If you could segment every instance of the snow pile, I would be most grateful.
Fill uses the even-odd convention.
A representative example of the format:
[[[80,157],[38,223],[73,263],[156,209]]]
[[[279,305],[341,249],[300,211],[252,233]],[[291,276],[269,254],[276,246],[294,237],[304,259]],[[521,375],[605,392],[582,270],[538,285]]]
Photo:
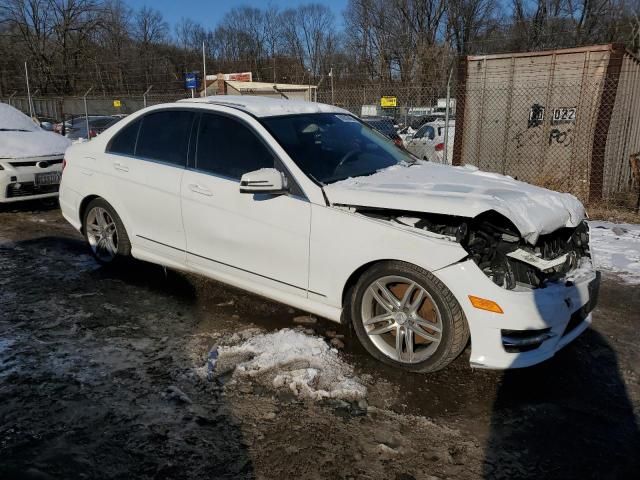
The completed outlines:
[[[366,397],[366,387],[353,378],[353,369],[339,358],[337,350],[333,349],[321,338],[308,335],[292,329],[284,329],[276,332],[257,334],[240,344],[219,349],[216,370],[225,370],[224,364],[231,364],[234,369],[234,377],[248,378],[268,387],[277,389],[288,388],[299,398],[318,400],[326,398],[356,401]]]
[[[614,273],[618,275],[627,282],[640,284],[640,225],[628,224],[617,224],[599,221],[590,221],[591,237],[591,247],[596,268]]]

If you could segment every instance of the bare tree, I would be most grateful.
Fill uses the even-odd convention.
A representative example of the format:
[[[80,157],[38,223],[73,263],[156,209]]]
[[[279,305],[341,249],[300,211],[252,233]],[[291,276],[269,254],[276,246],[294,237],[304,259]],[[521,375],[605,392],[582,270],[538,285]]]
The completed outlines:
[[[447,5],[447,25],[448,35],[458,54],[466,54],[471,52],[474,41],[478,41],[488,29],[492,27],[496,8],[496,0],[450,0]]]
[[[166,42],[168,39],[169,28],[167,23],[160,12],[145,6],[136,13],[133,23],[133,35],[138,44],[142,63],[144,71],[144,86],[152,84],[151,78],[152,60],[153,53],[157,45]]]

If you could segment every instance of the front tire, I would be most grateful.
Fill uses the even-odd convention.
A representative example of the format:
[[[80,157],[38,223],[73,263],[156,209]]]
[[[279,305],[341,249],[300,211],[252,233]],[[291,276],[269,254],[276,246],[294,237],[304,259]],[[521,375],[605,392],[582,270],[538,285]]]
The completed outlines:
[[[105,265],[111,264],[129,257],[131,249],[130,241],[125,228],[120,218],[110,204],[100,197],[91,201],[86,208],[83,220],[83,231],[88,244],[94,257],[100,264]]]
[[[468,326],[460,305],[446,286],[430,273],[414,265],[397,261],[389,261],[375,265],[363,274],[352,293],[350,310],[353,327],[363,347],[375,358],[389,365],[413,372],[432,372],[442,369],[450,363],[464,350],[469,338]]]

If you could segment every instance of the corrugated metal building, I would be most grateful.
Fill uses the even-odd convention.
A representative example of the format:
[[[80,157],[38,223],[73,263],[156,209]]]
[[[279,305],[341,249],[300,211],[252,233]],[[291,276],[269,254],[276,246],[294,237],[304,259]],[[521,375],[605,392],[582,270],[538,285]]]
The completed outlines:
[[[458,103],[453,164],[473,164],[485,170],[503,173],[528,182],[575,194],[583,200],[595,202],[604,198],[623,201],[631,186],[630,155],[640,150],[640,61],[618,44],[609,44],[589,47],[525,53],[476,56],[469,56],[460,63],[458,73]]]

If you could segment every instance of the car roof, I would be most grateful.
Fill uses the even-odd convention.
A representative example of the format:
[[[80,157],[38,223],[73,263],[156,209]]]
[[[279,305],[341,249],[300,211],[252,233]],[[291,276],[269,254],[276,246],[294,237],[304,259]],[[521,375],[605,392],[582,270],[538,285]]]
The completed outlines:
[[[295,100],[289,100],[258,96],[253,96],[245,95],[241,96],[227,95],[218,95],[205,97],[184,99],[177,101],[180,103],[193,103],[225,106],[238,109],[257,117],[268,117],[297,114],[322,113],[338,113],[352,115],[348,111],[335,106],[319,103]]]
[[[441,120],[436,120],[431,122],[427,122],[422,125],[424,126],[441,127],[445,126],[445,120],[443,119]],[[449,126],[451,127],[455,126],[455,119],[449,119]]]

